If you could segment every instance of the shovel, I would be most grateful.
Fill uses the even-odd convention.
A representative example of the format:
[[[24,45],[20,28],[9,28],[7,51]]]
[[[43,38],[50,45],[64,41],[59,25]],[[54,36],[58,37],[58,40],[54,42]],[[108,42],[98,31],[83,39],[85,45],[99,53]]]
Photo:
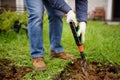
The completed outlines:
[[[86,58],[84,54],[84,50],[82,42],[82,35],[78,36],[77,35],[77,31],[79,30],[79,26],[76,27],[74,22],[71,22],[69,23],[72,31],[73,37],[74,35],[74,39],[75,41],[77,46],[80,53],[81,58],[82,60],[81,61],[82,71],[84,75],[88,75],[87,74],[86,65],[87,67],[86,62]]]

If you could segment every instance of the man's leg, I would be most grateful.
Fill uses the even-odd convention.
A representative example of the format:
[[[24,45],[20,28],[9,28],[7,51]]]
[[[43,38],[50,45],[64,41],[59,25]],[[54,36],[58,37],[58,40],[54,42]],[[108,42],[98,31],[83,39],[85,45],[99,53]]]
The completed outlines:
[[[45,3],[45,7],[46,7],[49,20],[49,33],[50,43],[51,53],[53,53],[53,56],[56,57],[60,57],[65,59],[69,59],[74,57],[73,56],[69,54],[66,54],[64,51],[63,47],[61,45],[62,29],[63,25],[62,19],[63,13],[57,10],[56,10],[49,6],[50,5],[46,2],[47,3],[43,2]],[[59,55],[56,55],[57,54]]]
[[[61,42],[62,32],[62,25],[63,27],[62,18],[62,14],[63,16],[62,12],[59,11],[54,9],[50,6],[49,5],[46,1],[45,3],[44,1],[47,12],[49,21],[49,32],[50,46],[51,50],[55,51],[56,53],[63,52],[63,48],[60,43]]]
[[[28,21],[28,34],[30,42],[30,50],[31,56],[33,59],[33,66],[36,68],[41,70],[46,69],[46,66],[45,65],[42,57],[43,57],[44,50],[43,49],[43,43],[42,28],[42,24],[43,18],[44,8],[43,1],[41,0],[25,0],[25,4],[29,14]]]

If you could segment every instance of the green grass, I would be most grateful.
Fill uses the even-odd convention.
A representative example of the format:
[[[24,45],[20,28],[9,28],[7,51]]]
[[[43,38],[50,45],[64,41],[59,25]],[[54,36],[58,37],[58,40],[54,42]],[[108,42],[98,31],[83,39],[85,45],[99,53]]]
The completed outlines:
[[[86,40],[84,44],[85,52],[86,58],[87,56],[87,61],[94,61],[108,63],[113,63],[119,65],[120,65],[120,25],[115,26],[111,26],[103,23],[99,21],[88,21],[88,23],[86,33]],[[12,60],[14,65],[23,66],[28,66],[32,67],[31,57],[30,56],[29,41],[27,37],[26,36],[25,31],[21,30],[20,34],[17,34],[13,32],[10,32],[4,35],[5,34],[0,34],[0,59],[8,59]],[[67,61],[60,59],[50,59],[49,55],[50,49],[48,33],[48,22],[45,17],[44,24],[44,31],[43,29],[44,35],[44,39],[45,57],[45,61],[48,68],[47,70],[43,72],[41,71],[36,71],[34,70],[26,75],[22,80],[51,80],[54,75],[57,74],[62,71],[69,61]],[[77,49],[77,47],[74,40],[69,26],[63,18],[64,25],[63,29],[62,40],[61,44],[63,45],[66,52],[69,53],[73,54],[76,58],[78,58],[80,57],[79,52]]]
[[[120,45],[119,47],[120,43],[120,25],[116,26],[115,25],[113,26],[109,26],[111,25],[104,24],[100,22],[90,22],[92,21],[88,22],[87,32],[86,39],[85,47],[86,53],[88,60],[97,61],[106,62],[115,63],[119,65],[120,65]]]

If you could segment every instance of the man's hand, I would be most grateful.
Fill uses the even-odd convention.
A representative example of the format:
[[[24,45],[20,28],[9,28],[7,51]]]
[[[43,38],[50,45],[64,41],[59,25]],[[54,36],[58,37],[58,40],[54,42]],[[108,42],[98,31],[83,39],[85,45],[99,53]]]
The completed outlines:
[[[71,10],[67,13],[67,23],[69,23],[73,21],[75,24],[76,26],[77,24],[77,22],[75,13]]]
[[[85,36],[86,24],[85,22],[80,22],[79,25],[80,28],[79,29],[77,32],[78,37],[79,36],[82,35],[82,41],[84,44],[85,38]]]

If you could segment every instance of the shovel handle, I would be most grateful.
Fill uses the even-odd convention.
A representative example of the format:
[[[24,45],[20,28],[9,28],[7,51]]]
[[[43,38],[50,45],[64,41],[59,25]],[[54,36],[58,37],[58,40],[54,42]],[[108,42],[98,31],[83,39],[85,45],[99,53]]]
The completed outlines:
[[[76,44],[78,47],[79,53],[80,51],[80,55],[82,59],[82,60],[86,60],[84,53],[84,49],[81,38],[82,38],[82,36],[81,34],[78,38],[77,33],[78,27],[75,27],[75,23],[74,22],[70,22],[70,25],[72,33],[74,37],[74,39],[76,43]]]

